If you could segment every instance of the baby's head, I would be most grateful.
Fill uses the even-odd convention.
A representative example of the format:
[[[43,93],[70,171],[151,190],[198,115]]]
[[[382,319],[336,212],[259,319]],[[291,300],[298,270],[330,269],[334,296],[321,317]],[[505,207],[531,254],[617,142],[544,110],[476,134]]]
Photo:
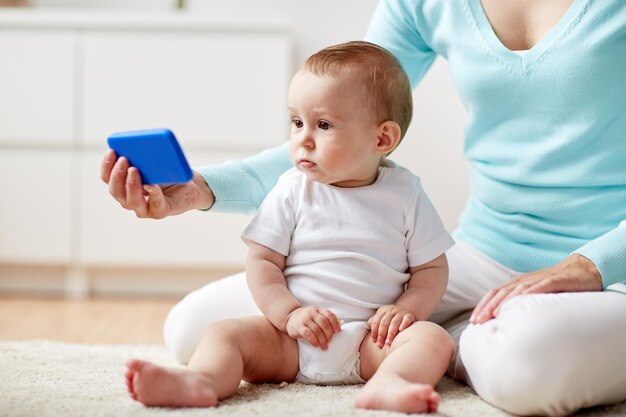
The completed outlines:
[[[378,125],[385,121],[392,121],[397,123],[401,130],[401,140],[408,128],[411,121],[413,109],[411,88],[409,80],[398,59],[385,49],[377,45],[363,41],[353,41],[324,48],[310,57],[301,65],[301,71],[308,71],[315,75],[333,77],[349,75],[361,83],[362,89],[358,92],[361,96],[362,103],[371,116],[371,120]]]
[[[289,90],[289,113],[292,125],[290,153],[293,161],[310,179],[339,186],[351,187],[371,184],[375,180],[381,159],[396,147],[406,132],[412,116],[412,95],[409,81],[398,60],[389,52],[378,46],[367,42],[355,41],[329,47],[317,52],[306,60],[292,80]]]

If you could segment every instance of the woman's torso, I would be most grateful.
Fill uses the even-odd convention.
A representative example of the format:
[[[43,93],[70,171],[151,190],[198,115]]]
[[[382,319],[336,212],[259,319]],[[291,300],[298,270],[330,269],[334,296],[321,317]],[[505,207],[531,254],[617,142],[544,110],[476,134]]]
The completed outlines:
[[[620,0],[597,2],[586,0],[553,1],[557,7],[551,18],[535,26],[532,18],[539,9],[527,9],[522,13],[511,7],[508,14],[497,13],[496,0],[486,0],[484,9],[480,0],[407,0],[383,3],[375,15],[367,38],[389,49],[401,60],[413,83],[417,83],[436,55],[448,59],[453,80],[469,113],[464,152],[471,164],[471,197],[461,219],[457,236],[510,268],[520,271],[532,271],[555,263],[589,241],[615,228],[626,216],[626,70],[626,3]],[[531,47],[522,55],[512,52],[518,48]],[[515,18],[518,14],[518,25],[506,24]],[[537,6],[538,1],[530,1],[523,4]],[[416,113],[413,123],[419,123],[420,117]]]

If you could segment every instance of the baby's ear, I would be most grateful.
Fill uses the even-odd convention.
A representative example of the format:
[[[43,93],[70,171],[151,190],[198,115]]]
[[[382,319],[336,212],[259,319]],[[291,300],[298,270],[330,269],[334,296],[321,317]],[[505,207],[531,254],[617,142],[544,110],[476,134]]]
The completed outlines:
[[[385,155],[393,151],[398,144],[401,136],[401,129],[398,123],[391,121],[383,121],[378,127],[378,136],[377,134],[378,141],[376,147],[376,152]]]

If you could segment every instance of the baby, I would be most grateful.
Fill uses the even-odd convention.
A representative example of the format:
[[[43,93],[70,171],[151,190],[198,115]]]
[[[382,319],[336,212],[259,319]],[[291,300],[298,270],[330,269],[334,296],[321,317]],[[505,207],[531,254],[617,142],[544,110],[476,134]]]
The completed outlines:
[[[351,42],[326,48],[311,56],[294,76],[289,87],[290,153],[295,167],[283,174],[242,236],[248,247],[246,274],[251,294],[263,315],[218,321],[207,328],[185,370],[165,368],[140,360],[128,361],[126,377],[130,396],[148,406],[216,406],[220,400],[236,393],[242,379],[253,383],[291,381],[318,384],[366,384],[356,397],[355,407],[414,413],[437,411],[439,396],[433,388],[446,371],[455,345],[444,329],[426,320],[445,292],[448,270],[444,252],[454,243],[420,184],[419,178],[385,158],[396,148],[408,128],[412,112],[411,86],[399,62],[388,51],[367,42]]]

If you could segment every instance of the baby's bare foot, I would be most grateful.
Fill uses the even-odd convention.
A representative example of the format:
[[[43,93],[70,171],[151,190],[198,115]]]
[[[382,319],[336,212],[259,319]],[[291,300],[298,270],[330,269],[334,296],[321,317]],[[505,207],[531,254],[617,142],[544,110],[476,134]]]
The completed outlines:
[[[140,360],[131,360],[127,362],[126,381],[130,397],[148,406],[200,407],[216,406],[218,402],[218,397],[209,379],[200,373],[182,369],[165,368]]]
[[[364,387],[356,397],[355,405],[357,408],[393,411],[407,413],[435,413],[438,407],[440,396],[430,384],[423,384],[413,383],[398,376],[385,376],[383,377],[373,377]]]

